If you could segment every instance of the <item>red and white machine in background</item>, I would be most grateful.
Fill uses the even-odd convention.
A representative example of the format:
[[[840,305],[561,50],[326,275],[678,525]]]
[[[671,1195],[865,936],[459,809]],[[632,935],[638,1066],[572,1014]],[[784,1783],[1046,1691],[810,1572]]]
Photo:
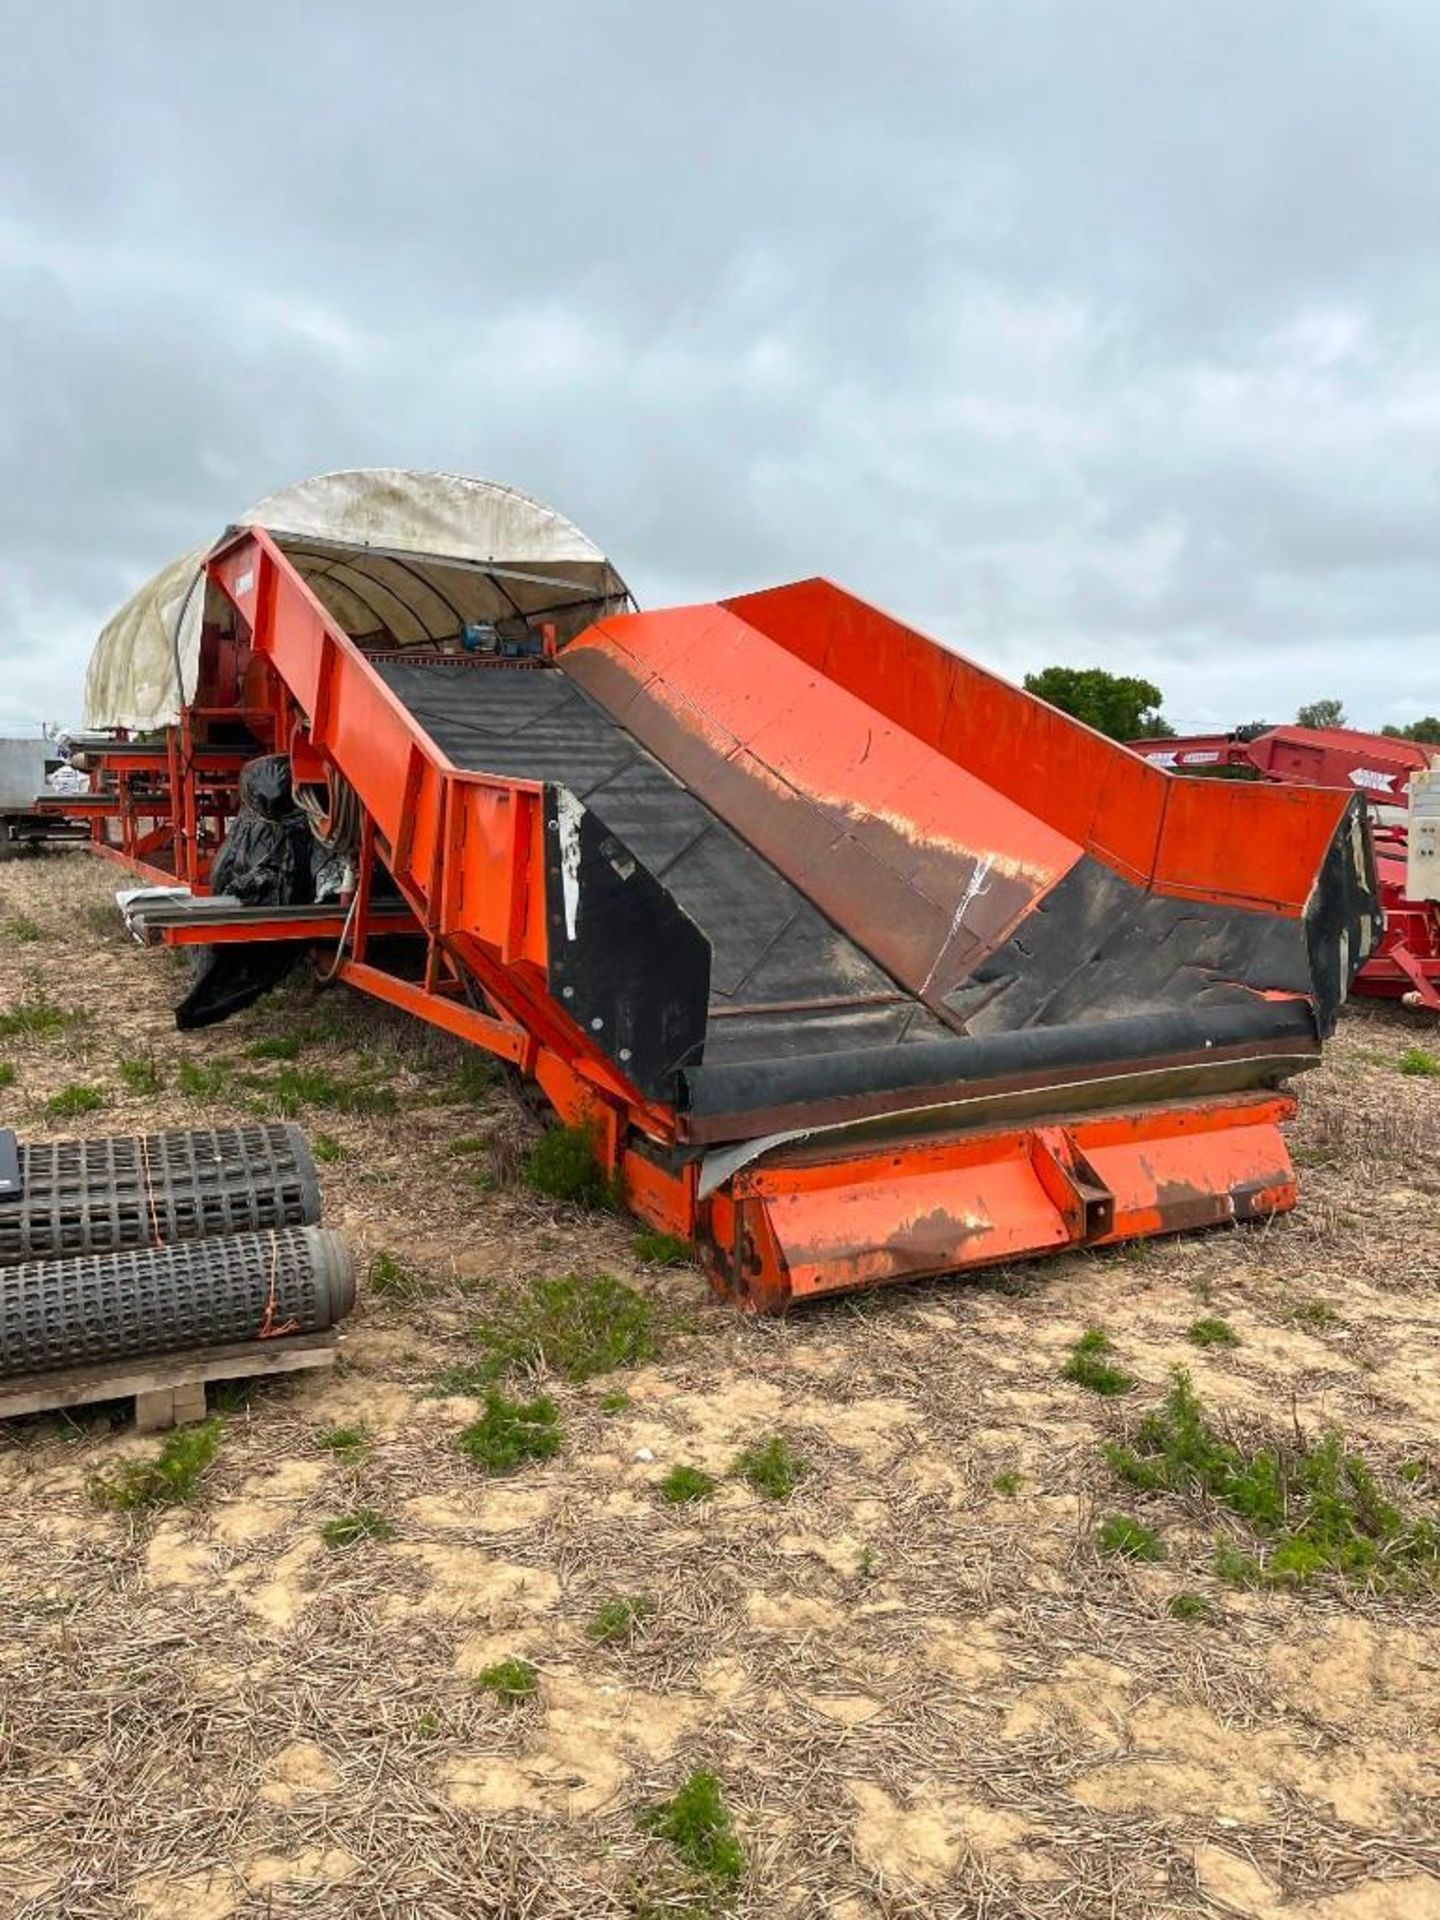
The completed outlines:
[[[1132,743],[1133,750],[1170,771],[1206,774],[1227,767],[1248,769],[1269,782],[1360,792],[1365,796],[1385,919],[1382,944],[1358,972],[1352,991],[1440,1012],[1440,751],[1405,739],[1350,730],[1278,726],[1248,738],[1238,734],[1147,739]]]

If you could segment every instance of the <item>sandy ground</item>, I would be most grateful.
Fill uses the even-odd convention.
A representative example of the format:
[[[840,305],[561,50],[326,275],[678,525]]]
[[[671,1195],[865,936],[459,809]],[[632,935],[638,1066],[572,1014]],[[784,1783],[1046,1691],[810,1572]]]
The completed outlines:
[[[0,1042],[17,1073],[0,1113],[29,1137],[226,1121],[241,1095],[186,1099],[174,1077],[180,1059],[236,1061],[264,1035],[321,1026],[304,1064],[371,1064],[401,1095],[398,1117],[305,1116],[348,1150],[323,1172],[329,1221],[422,1275],[419,1299],[364,1299],[335,1373],[270,1384],[226,1416],[223,1446],[197,1503],[156,1521],[98,1512],[86,1491],[95,1469],[155,1447],[106,1417],[20,1422],[0,1435],[0,1917],[609,1916],[721,1911],[687,1889],[635,1813],[700,1765],[722,1777],[748,1859],[737,1915],[933,1917],[1225,1914],[1282,1920],[1440,1920],[1440,1609],[1433,1597],[1368,1594],[1321,1582],[1296,1595],[1223,1589],[1208,1571],[1215,1521],[1154,1504],[1172,1552],[1160,1566],[1119,1563],[1094,1548],[1096,1518],[1123,1505],[1099,1451],[1186,1361],[1207,1400],[1236,1416],[1339,1424],[1389,1482],[1403,1461],[1427,1462],[1417,1493],[1433,1507],[1440,1475],[1440,1083],[1397,1071],[1405,1047],[1438,1040],[1416,1017],[1358,1007],[1304,1090],[1301,1211],[1268,1227],[1025,1266],[755,1323],[709,1300],[698,1275],[639,1270],[626,1223],[547,1208],[510,1179],[527,1125],[503,1092],[457,1102],[451,1043],[342,992],[292,991],[208,1036],[174,1034],[175,960],[127,947],[102,912],[114,875],[81,855],[0,867],[0,1009],[37,990],[89,1017],[61,1035]],[[424,1396],[484,1302],[518,1278],[609,1271],[656,1293],[669,1328],[661,1358],[636,1373],[554,1390],[566,1428],[560,1457],[500,1482],[477,1475],[453,1445],[475,1402]],[[677,1461],[723,1472],[743,1443],[785,1433],[815,1468],[788,1504],[761,1501],[733,1479],[704,1507],[665,1507],[654,1484]],[[1100,1401],[1058,1377],[1067,1349],[1088,1322],[1103,1324],[1141,1385],[1126,1403]],[[649,1595],[656,1612],[629,1649],[596,1649],[584,1628],[614,1593]],[[508,1710],[473,1687],[482,1666],[513,1653],[539,1667],[539,1698]],[[364,1503],[394,1522],[393,1540],[332,1553],[317,1528]],[[45,1100],[77,1081],[103,1088],[110,1106],[75,1123],[46,1119]],[[1229,1319],[1242,1344],[1199,1353],[1183,1336],[1202,1311]],[[335,1423],[366,1425],[372,1447],[349,1465],[319,1444]],[[152,1054],[166,1081],[158,1095],[127,1093],[117,1062]],[[1172,1619],[1166,1603],[1183,1588],[1213,1599],[1212,1624]],[[490,1133],[488,1163],[451,1143]],[[477,1163],[502,1176],[490,1193],[470,1183]],[[631,1404],[608,1416],[601,1400],[620,1385]]]

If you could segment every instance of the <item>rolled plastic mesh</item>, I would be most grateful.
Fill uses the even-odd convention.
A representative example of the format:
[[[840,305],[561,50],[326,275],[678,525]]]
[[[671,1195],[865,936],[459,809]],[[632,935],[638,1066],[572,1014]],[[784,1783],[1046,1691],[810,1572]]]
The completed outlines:
[[[299,1127],[287,1124],[255,1125],[209,1130],[177,1130],[143,1136],[25,1145],[19,1152],[23,1191],[19,1199],[0,1200],[0,1265],[77,1254],[136,1249],[250,1231],[315,1224],[320,1218],[320,1195],[313,1161]]]
[[[0,1268],[0,1378],[197,1347],[227,1345],[283,1335],[324,1331],[350,1311],[354,1298],[353,1265],[340,1236],[315,1226],[273,1232],[242,1234],[166,1247],[88,1255]]]

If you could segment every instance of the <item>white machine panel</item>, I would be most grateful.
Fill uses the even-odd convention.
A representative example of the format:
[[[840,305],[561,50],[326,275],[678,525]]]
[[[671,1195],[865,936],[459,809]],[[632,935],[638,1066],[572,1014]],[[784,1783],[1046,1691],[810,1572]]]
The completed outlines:
[[[1429,771],[1412,775],[1410,799],[1406,895],[1417,901],[1440,901],[1440,766],[1432,766]]]
[[[47,757],[55,751],[44,738],[0,738],[0,810],[27,812],[45,787]]]

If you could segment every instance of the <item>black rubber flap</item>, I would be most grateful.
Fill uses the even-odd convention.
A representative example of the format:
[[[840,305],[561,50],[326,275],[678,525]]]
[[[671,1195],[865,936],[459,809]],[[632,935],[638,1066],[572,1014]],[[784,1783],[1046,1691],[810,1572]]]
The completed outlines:
[[[1223,1005],[1202,1011],[1150,1013],[1064,1026],[1035,1027],[990,1035],[765,1063],[689,1067],[681,1077],[685,1103],[696,1116],[738,1114],[869,1095],[915,1096],[945,1088],[1042,1084],[1078,1073],[1140,1070],[1160,1062],[1277,1043],[1315,1052],[1318,1038],[1311,1006],[1304,998],[1269,1001],[1258,998],[1246,1006]]]
[[[1335,833],[1303,918],[1320,1032],[1326,1037],[1333,1031],[1340,1006],[1348,993],[1356,973],[1383,937],[1385,924],[1380,905],[1372,839],[1365,826],[1363,798],[1355,796]]]
[[[593,1042],[644,1095],[672,1098],[676,1069],[701,1054],[708,1017],[711,952],[709,942],[660,882],[566,788],[545,786],[546,888],[550,992]]]

